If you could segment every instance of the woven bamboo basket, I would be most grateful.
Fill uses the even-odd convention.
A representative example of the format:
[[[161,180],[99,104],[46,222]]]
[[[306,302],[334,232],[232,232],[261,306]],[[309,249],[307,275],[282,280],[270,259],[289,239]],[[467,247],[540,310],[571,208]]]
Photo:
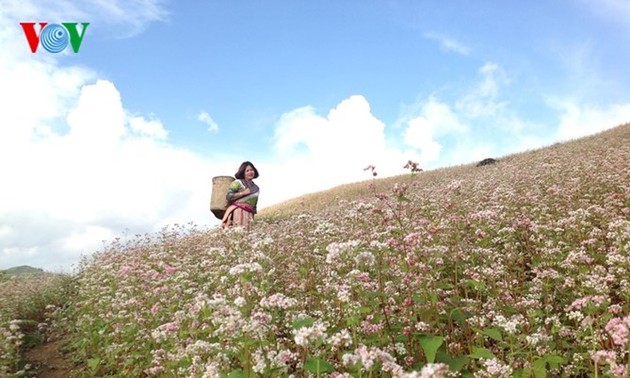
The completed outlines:
[[[219,219],[222,219],[225,212],[228,206],[228,202],[226,198],[227,192],[230,185],[235,179],[230,176],[217,176],[212,178],[212,190],[210,208],[211,212]]]

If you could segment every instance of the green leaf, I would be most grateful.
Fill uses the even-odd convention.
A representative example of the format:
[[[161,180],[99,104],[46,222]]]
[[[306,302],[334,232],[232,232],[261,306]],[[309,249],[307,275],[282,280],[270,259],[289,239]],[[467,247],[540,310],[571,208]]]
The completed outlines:
[[[489,350],[485,348],[475,347],[473,347],[473,351],[469,356],[469,357],[477,359],[482,358],[489,359],[493,359],[497,357]]]
[[[255,339],[244,339],[246,340],[242,341],[242,345],[248,347],[256,347],[260,345],[260,341]]]
[[[431,304],[436,305],[438,301],[438,297],[437,293],[431,292],[430,295]]]
[[[485,283],[483,282],[478,281],[470,279],[465,281],[466,286],[467,286],[473,289],[480,290],[484,290],[486,287]]]
[[[547,363],[554,364],[558,364],[560,365],[565,363],[565,359],[561,356],[557,355],[546,355],[545,357],[544,355],[544,359]]]
[[[487,336],[491,338],[496,341],[503,341],[501,333],[499,329],[493,328],[487,328],[482,331],[482,334]]]
[[[446,281],[441,281],[443,282],[438,282],[436,285],[437,288],[448,290],[453,289],[454,287],[453,283]]]
[[[461,309],[457,308],[455,308],[455,309],[451,311],[450,317],[455,320],[461,325],[464,326],[466,323],[466,316]]]
[[[100,365],[101,359],[97,357],[95,358],[88,359],[87,364],[91,371],[96,371],[99,365]]]
[[[437,351],[443,342],[443,337],[439,336],[421,336],[419,341],[422,348],[427,358],[427,363],[434,363],[436,356]]]
[[[292,325],[292,328],[296,330],[300,329],[304,327],[312,326],[314,324],[315,320],[314,318],[306,318],[302,319],[299,319],[294,321]]]
[[[233,370],[228,374],[228,378],[245,378],[246,376],[245,372],[241,370]]]
[[[534,374],[535,378],[546,378],[546,362],[544,358],[540,358],[535,361],[534,362]]]
[[[372,299],[377,298],[386,298],[388,297],[385,293],[377,291],[372,291],[364,294],[366,298]],[[369,313],[370,312],[374,311],[373,310],[372,308],[368,307],[365,307],[370,309]],[[366,306],[362,307],[363,308]]]
[[[359,313],[364,314],[368,314],[374,312],[374,309],[370,307],[365,306],[361,306],[359,309]]]
[[[451,372],[459,372],[467,365],[469,361],[469,357],[463,355],[452,357],[448,353],[441,351],[437,351],[437,362],[441,362],[447,364]]]
[[[527,368],[522,368],[524,369],[520,369],[514,370],[512,377],[515,378],[529,378],[533,376],[533,373],[531,369]]]
[[[420,304],[426,303],[425,302],[425,298],[422,296],[418,294],[413,294],[412,297],[415,303]]]
[[[314,357],[309,357],[304,365],[304,369],[309,372],[314,374],[318,374],[326,372],[331,372],[335,371],[335,367],[325,360]]]

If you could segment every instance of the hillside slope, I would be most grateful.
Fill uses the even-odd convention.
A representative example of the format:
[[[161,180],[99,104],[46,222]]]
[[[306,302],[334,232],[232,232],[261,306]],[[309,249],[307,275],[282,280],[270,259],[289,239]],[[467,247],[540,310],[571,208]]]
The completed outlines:
[[[502,180],[501,171],[518,170],[530,171],[548,167],[558,167],[558,178],[563,178],[562,166],[568,166],[566,173],[603,169],[623,170],[628,161],[618,161],[621,166],[609,167],[605,161],[607,155],[618,155],[615,160],[624,159],[630,135],[630,124],[625,124],[594,135],[534,150],[530,150],[498,158],[498,164],[480,167],[476,166],[477,162],[423,172],[373,180],[343,185],[324,191],[312,193],[277,204],[261,210],[260,216],[273,218],[290,216],[305,212],[314,213],[336,207],[340,201],[362,200],[371,197],[374,191],[379,192],[387,191],[396,184],[411,184],[437,190],[455,180],[484,180],[497,181]],[[527,172],[523,172],[522,178],[526,178]],[[573,180],[569,176],[564,179]]]
[[[498,164],[476,168],[474,164],[348,185],[296,199],[262,212],[253,231],[204,229],[176,226],[125,244],[117,243],[82,263],[77,292],[63,315],[74,341],[73,355],[85,361],[84,370],[92,375],[161,376],[265,376],[405,377],[442,376],[446,370],[466,376],[623,376],[628,362],[628,334],[630,315],[630,124],[594,136],[501,158]]]
[[[44,273],[43,269],[31,267],[32,266],[18,266],[3,270],[0,270],[0,274],[4,274],[9,277],[28,276],[38,275]]]

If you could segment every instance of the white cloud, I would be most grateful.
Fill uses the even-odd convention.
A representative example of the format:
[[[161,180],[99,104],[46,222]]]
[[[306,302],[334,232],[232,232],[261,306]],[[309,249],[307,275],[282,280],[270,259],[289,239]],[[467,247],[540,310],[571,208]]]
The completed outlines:
[[[97,2],[89,6],[106,11],[88,15],[84,3],[54,2],[3,1],[0,16],[0,45],[4,47],[0,59],[0,100],[3,110],[0,115],[0,173],[3,177],[0,196],[0,269],[26,263],[48,269],[68,269],[83,254],[89,254],[102,245],[102,241],[127,230],[130,234],[152,232],[167,224],[194,222],[203,226],[210,221],[209,204],[210,178],[205,172],[221,171],[221,162],[210,163],[188,151],[174,148],[165,143],[168,133],[159,120],[138,115],[129,116],[114,83],[97,79],[96,73],[86,68],[59,65],[58,57],[51,54],[32,54],[17,24],[20,20],[38,18],[43,14],[55,21],[86,17],[91,21],[104,16],[106,24],[119,24],[128,34],[144,23],[162,17],[155,2],[145,2],[141,5],[125,2]],[[121,24],[127,21],[133,23],[127,27]]]
[[[98,80],[95,84],[83,86],[76,106],[68,112],[67,120],[70,130],[68,137],[81,142],[83,147],[87,149],[105,149],[118,142],[126,134],[125,116],[120,95],[112,83],[108,81]]]
[[[101,243],[113,240],[116,236],[111,229],[104,227],[92,225],[72,231],[69,236],[62,240],[62,246],[64,250],[81,250],[86,248],[89,250],[96,250],[103,245]]]
[[[624,103],[597,105],[580,101],[581,97],[573,98],[547,97],[546,102],[550,109],[558,114],[559,123],[545,124],[528,121],[528,114],[518,114],[503,97],[504,88],[509,82],[507,73],[498,64],[488,62],[479,69],[480,79],[472,89],[451,103],[445,102],[433,96],[417,105],[399,121],[404,126],[403,137],[405,144],[421,152],[421,164],[426,167],[452,165],[472,162],[487,157],[504,155],[589,135],[630,121],[630,104]]]
[[[421,105],[419,115],[413,117],[407,121],[407,127],[403,133],[404,140],[407,145],[413,148],[421,151],[420,164],[426,164],[438,160],[443,147],[437,140],[440,137],[451,134],[461,134],[467,132],[467,126],[462,123],[458,117],[451,109],[448,105],[434,98],[430,98],[428,101]]]
[[[419,117],[408,121],[409,126],[404,133],[405,142],[412,147],[421,151],[420,163],[424,164],[435,161],[439,158],[442,147],[442,145],[435,140],[433,135],[435,128],[431,121],[423,117]]]
[[[44,137],[35,138],[37,131],[24,122],[13,123],[13,127],[28,131],[13,134],[13,144],[7,143],[0,152],[0,160],[13,163],[3,166],[3,184],[0,188],[0,223],[9,225],[10,231],[0,234],[0,247],[3,257],[3,265],[19,261],[27,250],[31,254],[43,255],[55,253],[57,257],[66,255],[69,260],[81,253],[91,253],[84,248],[99,244],[102,238],[118,234],[127,228],[140,232],[157,231],[167,217],[171,222],[185,223],[192,221],[202,225],[208,222],[209,179],[202,172],[213,171],[213,165],[187,151],[174,148],[164,144],[165,132],[158,121],[139,117],[127,118],[118,92],[111,82],[99,80],[94,84],[83,85],[75,104],[68,111],[67,122],[69,130],[64,133],[51,132]]]
[[[289,199],[305,193],[326,189],[343,183],[361,181],[372,177],[362,170],[370,164],[375,166],[380,177],[404,173],[403,165],[409,160],[417,160],[417,154],[411,150],[402,151],[386,144],[385,131],[385,124],[372,115],[369,104],[363,96],[355,95],[341,102],[325,116],[318,115],[311,107],[298,108],[283,115],[276,125],[274,143],[274,158],[265,165],[265,169],[261,171],[261,199],[274,203]],[[266,186],[273,186],[273,190],[265,190]]]
[[[140,135],[149,137],[153,139],[160,140],[165,140],[168,135],[168,131],[164,129],[164,128],[160,120],[156,119],[152,119],[148,120],[142,117],[135,116],[129,118],[128,122],[132,131]]]
[[[416,104],[399,122],[403,127],[403,139],[405,144],[421,153],[420,161],[422,166],[429,168],[469,163],[488,157],[496,157],[553,143],[555,133],[543,131],[556,125],[542,125],[529,121],[510,107],[509,102],[504,99],[504,88],[509,82],[507,72],[496,63],[489,62],[480,67],[478,79],[468,92],[450,102],[443,101],[434,95]]]
[[[590,135],[623,124],[630,122],[630,104],[611,104],[603,106],[588,104],[580,104],[565,100],[556,100],[551,104],[561,112],[559,126],[554,136],[555,140],[560,141],[564,141]]]
[[[483,80],[466,95],[456,102],[456,109],[462,112],[468,117],[488,117],[495,116],[509,104],[505,101],[499,101],[501,87],[508,83],[507,75],[503,69],[495,63],[488,62],[478,70]]]
[[[445,36],[441,34],[435,33],[425,33],[424,36],[426,39],[437,41],[442,49],[446,51],[451,51],[466,56],[470,54],[470,48],[462,43],[450,37]]]
[[[213,132],[217,132],[219,131],[219,127],[217,123],[216,123],[210,115],[210,114],[205,111],[201,111],[197,118],[200,121],[204,123],[208,126],[208,131]]]

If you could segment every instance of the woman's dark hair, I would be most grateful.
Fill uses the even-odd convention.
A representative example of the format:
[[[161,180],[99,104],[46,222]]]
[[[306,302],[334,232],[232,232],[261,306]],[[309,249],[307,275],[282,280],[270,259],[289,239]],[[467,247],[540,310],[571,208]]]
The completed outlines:
[[[245,177],[245,171],[247,167],[247,166],[251,166],[253,169],[255,173],[254,178],[258,178],[259,177],[259,173],[255,166],[250,162],[248,161],[244,161],[240,166],[235,176],[236,179],[244,179]]]

